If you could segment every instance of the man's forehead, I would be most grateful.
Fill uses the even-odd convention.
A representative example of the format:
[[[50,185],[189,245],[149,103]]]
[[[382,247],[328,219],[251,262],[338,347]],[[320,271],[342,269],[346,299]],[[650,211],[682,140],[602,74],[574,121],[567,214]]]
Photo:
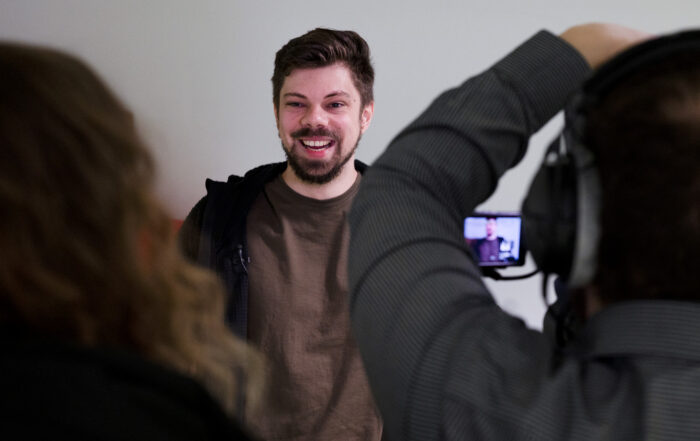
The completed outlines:
[[[326,98],[341,97],[352,98],[359,97],[359,92],[353,81],[352,73],[348,67],[342,63],[337,63],[327,66],[307,68],[298,68],[293,70],[285,78],[281,88],[281,97],[292,96],[303,98],[312,98],[310,96]]]

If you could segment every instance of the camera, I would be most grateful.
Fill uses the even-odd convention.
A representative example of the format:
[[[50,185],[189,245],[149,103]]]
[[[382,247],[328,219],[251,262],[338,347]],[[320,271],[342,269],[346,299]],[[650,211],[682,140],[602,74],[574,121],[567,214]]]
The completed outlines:
[[[476,212],[464,219],[464,236],[467,244],[473,252],[480,266],[498,268],[524,265],[526,252],[522,238],[522,219],[519,213],[509,212]]]

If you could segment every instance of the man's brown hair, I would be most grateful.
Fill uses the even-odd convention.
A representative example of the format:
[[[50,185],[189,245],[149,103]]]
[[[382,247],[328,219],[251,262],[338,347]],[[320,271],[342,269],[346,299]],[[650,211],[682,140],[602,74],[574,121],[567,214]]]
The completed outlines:
[[[700,51],[696,49],[641,68],[618,84],[589,114],[586,131],[586,142],[596,155],[602,186],[602,234],[600,244],[597,282],[602,300],[607,303],[632,299],[657,299],[700,300],[700,160]]]
[[[273,92],[273,103],[277,109],[279,105],[280,92],[285,79],[294,69],[314,68],[323,67],[342,62],[351,72],[353,81],[361,96],[361,108],[373,101],[373,94],[374,72],[370,58],[370,49],[365,40],[354,31],[343,31],[321,28],[317,28],[291,40],[276,53],[274,71],[272,78]]]

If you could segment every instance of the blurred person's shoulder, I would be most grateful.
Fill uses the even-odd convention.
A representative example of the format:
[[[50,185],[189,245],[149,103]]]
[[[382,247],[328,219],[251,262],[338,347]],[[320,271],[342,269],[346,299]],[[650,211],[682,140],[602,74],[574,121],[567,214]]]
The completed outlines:
[[[60,341],[4,332],[0,340],[0,350],[4,354],[0,363],[0,389],[4,392],[0,407],[3,423],[3,432],[19,434],[25,439],[39,439],[46,435],[55,439],[134,440],[251,440],[198,382],[169,368],[119,349],[88,348]]]

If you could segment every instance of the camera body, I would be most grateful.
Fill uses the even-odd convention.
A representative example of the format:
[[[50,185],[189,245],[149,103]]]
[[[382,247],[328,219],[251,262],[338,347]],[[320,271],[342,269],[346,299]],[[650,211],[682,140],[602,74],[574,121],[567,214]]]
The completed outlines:
[[[490,212],[476,212],[464,219],[464,233],[465,241],[472,251],[479,265],[485,267],[499,268],[524,265],[526,252],[523,239],[523,226],[522,219],[519,213],[511,212]]]

